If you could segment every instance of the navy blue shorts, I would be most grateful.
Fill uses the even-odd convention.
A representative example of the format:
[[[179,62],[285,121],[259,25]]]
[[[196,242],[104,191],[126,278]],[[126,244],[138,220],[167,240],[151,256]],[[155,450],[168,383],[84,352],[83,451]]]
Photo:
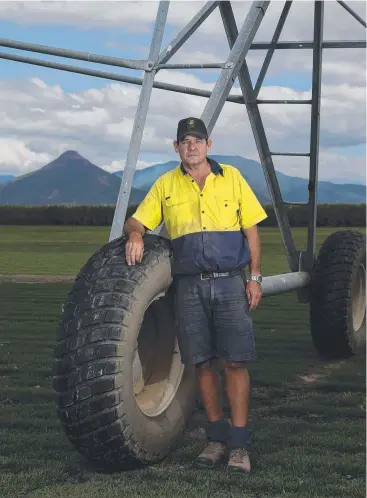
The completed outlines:
[[[246,362],[253,359],[255,355],[255,348],[252,319],[249,310],[245,281],[241,274],[207,279],[201,279],[200,275],[176,277],[175,289],[176,293],[175,302],[176,328],[182,363],[187,364],[195,364],[216,357],[227,360]]]

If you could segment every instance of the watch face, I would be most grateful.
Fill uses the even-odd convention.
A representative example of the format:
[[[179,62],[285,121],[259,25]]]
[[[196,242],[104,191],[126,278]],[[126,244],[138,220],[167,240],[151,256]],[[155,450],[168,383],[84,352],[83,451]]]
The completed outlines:
[[[262,282],[262,276],[258,275],[256,276],[251,276],[251,279],[256,281],[260,283]]]

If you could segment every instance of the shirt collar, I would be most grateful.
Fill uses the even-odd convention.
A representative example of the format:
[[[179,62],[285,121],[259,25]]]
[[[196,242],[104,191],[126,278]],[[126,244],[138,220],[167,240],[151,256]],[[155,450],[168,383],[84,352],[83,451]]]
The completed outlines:
[[[223,169],[218,162],[208,157],[207,158],[207,159],[211,167],[211,170],[213,174],[217,175],[220,173],[223,177]],[[182,161],[180,164],[180,168],[183,174],[186,175],[187,173],[182,164]]]

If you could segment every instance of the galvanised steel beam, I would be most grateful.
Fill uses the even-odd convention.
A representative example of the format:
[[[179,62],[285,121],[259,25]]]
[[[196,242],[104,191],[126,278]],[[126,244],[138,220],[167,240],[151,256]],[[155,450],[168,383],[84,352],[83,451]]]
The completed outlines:
[[[310,153],[292,152],[271,152],[269,153],[273,156],[283,156],[300,157],[309,157],[310,155]]]
[[[79,74],[132,84],[141,86],[143,83],[143,79],[114,73],[97,70],[43,60],[41,59],[0,52],[0,59],[23,63]],[[153,87],[178,93],[208,98],[211,96],[211,92],[206,90],[154,81]],[[263,99],[255,101],[259,104],[311,104],[312,100],[269,100]],[[244,105],[244,100],[242,95],[229,95],[226,101]],[[216,67],[224,67],[225,63],[204,64],[199,66]],[[191,64],[186,64],[181,66],[187,67]],[[192,65],[199,67],[197,63]]]
[[[201,63],[203,64],[197,63],[184,63],[178,64],[180,63],[174,64],[159,64],[154,68],[157,69],[204,69],[221,68],[225,67],[225,63],[222,63],[215,62],[211,63]]]
[[[96,77],[109,80],[123,82],[141,86],[143,83],[143,79],[114,73],[68,65],[55,62],[47,61],[41,59],[0,52],[0,59],[2,59],[44,67],[79,74]],[[155,88],[190,95],[208,98],[212,95],[210,91],[155,81],[152,86]],[[244,104],[243,95],[229,95],[226,100],[233,103]]]
[[[136,113],[129,146],[119,192],[118,198],[116,203],[109,241],[114,240],[122,235],[134,175],[141,145],[142,137],[149,105],[155,75],[155,71],[146,71],[144,77]],[[166,20],[168,12],[169,2],[165,1],[161,1],[159,5],[149,55],[149,61],[156,61],[158,57],[163,37]]]
[[[343,1],[339,0],[337,0],[337,4],[338,3],[346,10],[361,24],[366,28],[366,21],[365,21],[350,7]]]
[[[353,41],[327,41],[323,42],[322,47],[324,49],[353,48],[366,48],[366,40],[357,40]],[[288,41],[281,41],[283,42],[278,42],[275,46],[276,49],[313,49],[313,41],[300,41],[296,42]],[[271,44],[268,42],[255,42],[251,45],[250,50],[262,50],[271,48]]]
[[[309,272],[291,272],[293,273],[281,274],[272,276],[264,277],[262,283],[262,293],[263,297],[266,297],[280,294],[298,290],[307,287],[311,280]]]
[[[271,41],[271,46],[268,50],[261,69],[256,83],[254,89],[254,98],[258,97],[262,84],[266,75],[267,70],[269,66],[275,50],[275,46],[279,39],[292,4],[292,1],[286,1],[274,33],[273,37]]]
[[[166,63],[179,49],[186,41],[198,28],[217,7],[219,3],[218,1],[210,1],[205,4],[193,18],[180,32],[172,42],[168,44],[166,48],[160,54],[156,63],[157,65],[161,65]]]
[[[202,118],[205,123],[210,134],[218,118],[235,80],[238,75],[255,35],[269,5],[270,1],[255,1],[252,4],[245,20],[231,48],[231,50],[226,62],[226,67],[221,72],[202,114]],[[219,6],[222,7],[222,1]]]
[[[257,99],[256,102],[258,104],[306,104],[310,105],[312,102],[312,100],[298,100],[294,99],[288,100],[275,100]]]
[[[312,83],[311,131],[310,136],[310,160],[309,183],[308,187],[309,195],[308,203],[309,207],[308,212],[308,228],[307,249],[305,257],[305,262],[307,266],[307,270],[310,271],[313,265],[316,251],[316,233],[317,211],[317,194],[318,174],[319,152],[320,124],[321,92],[322,70],[322,46],[324,19],[324,2],[316,1],[314,5],[314,39],[313,60]]]
[[[242,68],[238,76],[240,85],[245,102],[248,115],[266,180],[284,245],[289,267],[292,271],[298,271],[298,256],[293,237],[287,213],[283,201],[276,173],[258,106],[253,96],[253,89],[250,76],[246,62],[244,60]],[[220,5],[220,10],[225,29],[230,47],[236,42],[238,30],[230,2],[223,1]]]
[[[0,46],[15,49],[34,52],[66,58],[96,63],[109,65],[133,69],[142,70],[146,68],[147,61],[143,60],[126,59],[117,57],[107,56],[85,52],[48,46],[0,38]]]

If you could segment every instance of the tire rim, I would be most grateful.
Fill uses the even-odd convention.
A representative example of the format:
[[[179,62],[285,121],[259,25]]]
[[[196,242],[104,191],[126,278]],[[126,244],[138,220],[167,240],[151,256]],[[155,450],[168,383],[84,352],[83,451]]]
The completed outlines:
[[[138,344],[135,350],[133,358],[133,388],[136,402],[140,410],[147,416],[152,417],[156,417],[165,411],[174,399],[181,382],[184,371],[184,366],[181,361],[181,357],[177,340],[174,335],[172,330],[168,330],[164,334],[160,334],[159,323],[154,328],[154,322],[147,323],[144,331],[144,322],[138,338]]]
[[[354,331],[358,331],[362,326],[365,319],[366,313],[366,273],[364,265],[361,263],[359,266],[356,277],[352,292],[352,322]]]

